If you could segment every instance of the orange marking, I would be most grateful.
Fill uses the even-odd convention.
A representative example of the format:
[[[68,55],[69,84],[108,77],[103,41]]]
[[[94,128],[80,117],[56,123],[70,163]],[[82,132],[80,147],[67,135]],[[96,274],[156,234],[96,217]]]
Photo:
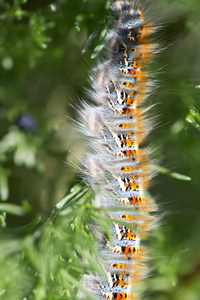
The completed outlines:
[[[140,77],[138,76],[142,73],[139,71],[135,71],[135,72],[136,77]]]
[[[114,268],[125,269],[125,267],[126,269],[125,264],[115,263],[110,266]]]
[[[121,300],[133,300],[132,293],[127,294],[129,293],[117,293],[116,298],[112,298],[112,299]]]
[[[119,276],[119,281],[118,285],[119,287],[123,287],[125,285],[123,279],[123,277],[126,272],[124,273],[123,274]]]
[[[140,205],[145,202],[146,202],[146,198],[142,196],[138,196],[137,198],[137,202],[139,206]]]
[[[132,167],[128,166],[124,166],[119,169],[122,171],[132,171],[134,169]]]
[[[128,114],[130,110],[127,108],[125,110],[125,114]]]
[[[132,83],[130,83],[126,81],[125,81],[121,83],[123,84],[121,85],[128,87],[134,87],[134,84]]]
[[[122,219],[133,221],[134,220],[133,216],[134,215],[124,214],[119,217]]]
[[[131,150],[132,154],[135,155],[136,155],[136,150]]]
[[[122,123],[118,125],[119,128],[123,128],[123,129],[131,127],[129,125],[129,124]]]
[[[134,174],[132,178],[129,179],[132,181],[135,179],[135,176]]]
[[[129,230],[126,237],[128,240],[135,240],[136,239],[136,235],[133,234],[130,230],[129,228]]]
[[[135,142],[131,142],[131,141],[127,136],[126,139],[126,146],[128,147],[132,147],[130,146],[134,147],[135,146]]]
[[[142,12],[139,7],[138,10],[141,20],[143,21],[144,19]]]
[[[126,256],[129,252],[129,246],[126,246],[125,249],[124,253]]]
[[[128,96],[126,104],[129,105],[133,105],[134,104],[134,100],[129,97]]]
[[[116,300],[120,300],[121,299],[121,295],[122,294],[118,293],[117,294]]]
[[[130,147],[131,146],[131,142],[130,139],[126,138],[126,146]]]
[[[136,183],[131,182],[130,185],[132,190],[138,190],[139,188],[140,187],[135,184]]]
[[[135,59],[132,66],[134,68],[138,68],[139,66],[139,64]]]
[[[131,255],[132,256],[136,254],[134,253],[138,253],[141,252],[141,247],[139,246],[126,246],[124,252],[123,251],[124,255],[126,255],[130,253]]]
[[[139,246],[132,246],[130,247],[131,253],[133,256],[135,253],[139,253],[141,251],[141,247]]]
[[[136,202],[136,197],[132,197],[132,204],[133,206]]]

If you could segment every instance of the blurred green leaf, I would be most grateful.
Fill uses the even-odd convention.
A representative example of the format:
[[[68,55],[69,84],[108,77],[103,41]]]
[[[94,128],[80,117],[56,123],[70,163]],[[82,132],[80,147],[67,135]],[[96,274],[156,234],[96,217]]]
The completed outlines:
[[[21,207],[17,205],[10,203],[0,203],[0,211],[5,212],[9,214],[10,214],[18,216],[24,216],[26,213],[26,211]]]
[[[105,30],[105,23],[102,23],[104,24],[100,24],[102,25],[98,27],[97,30],[96,30],[91,34],[90,35],[86,41],[82,49],[82,53],[83,55],[92,43],[93,41],[100,33],[101,32]]]
[[[8,178],[10,175],[10,171],[8,169],[0,168],[0,198],[2,201],[6,201],[8,199],[9,195],[9,191]]]
[[[39,216],[37,217],[32,221],[28,224],[24,226],[11,229],[9,228],[7,232],[8,234],[12,233],[13,234],[26,234],[30,232],[31,233],[40,222],[43,219]],[[20,216],[19,215],[18,212],[16,215]]]
[[[1,228],[5,228],[6,226],[6,213],[4,212],[2,213],[0,213],[0,226]]]
[[[154,171],[159,173],[164,174],[176,179],[185,181],[189,181],[192,179],[188,176],[186,176],[182,174],[176,173],[178,172],[173,172],[169,170],[166,168],[154,165],[153,168]]]
[[[195,127],[196,129],[200,130],[200,123],[199,125],[196,121],[200,122],[200,116],[199,112],[195,109],[190,109],[190,115],[189,113],[186,117],[186,127],[188,123],[189,123]]]

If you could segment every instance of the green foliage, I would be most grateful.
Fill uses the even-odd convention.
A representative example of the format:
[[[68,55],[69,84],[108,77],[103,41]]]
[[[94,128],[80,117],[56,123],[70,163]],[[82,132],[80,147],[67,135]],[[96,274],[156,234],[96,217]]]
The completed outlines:
[[[75,131],[71,119],[75,118],[75,113],[70,104],[77,106],[77,97],[84,98],[82,85],[88,87],[87,78],[95,57],[102,54],[108,32],[110,0],[60,0],[53,2],[49,0],[0,0],[0,193],[0,299],[6,300],[27,299],[80,299],[83,288],[81,281],[83,274],[99,269],[95,255],[93,238],[88,227],[91,218],[98,218],[109,237],[107,220],[101,216],[101,211],[93,206],[92,201],[93,196],[91,191],[80,185],[73,186],[75,182],[80,180],[74,167],[79,164],[85,150],[81,135]],[[149,192],[159,199],[160,215],[164,216],[160,227],[151,234],[148,244],[151,260],[151,275],[139,288],[152,300],[199,300],[200,259],[199,252],[200,206],[199,197],[200,143],[199,64],[199,20],[200,2],[193,0],[160,0],[151,5],[153,18],[161,17],[161,28],[156,35],[156,39],[165,50],[155,58],[150,69],[155,72],[159,85],[150,101],[159,105],[154,110],[158,115],[158,123],[147,142],[157,146],[156,153],[161,165],[154,169],[159,174]]]
[[[194,109],[190,109],[190,113],[187,115],[186,120],[186,127],[188,124],[189,123],[195,127],[196,129],[200,130],[200,126],[197,122],[197,121],[200,122],[200,114]]]
[[[88,270],[96,270],[96,261],[93,248],[94,246],[93,238],[88,228],[89,216],[87,207],[90,203],[91,197],[91,192],[76,185],[71,191],[71,193],[57,204],[55,206],[49,218],[46,220],[40,217],[36,217],[32,222],[21,227],[6,229],[3,220],[2,223],[0,251],[1,271],[0,290],[5,299],[21,299],[29,297],[25,299],[77,299],[77,293],[81,288],[80,281],[82,274]],[[23,211],[13,205],[6,204],[5,206],[1,205],[0,209],[12,214],[20,215]],[[84,259],[87,264],[87,268],[81,260]]]

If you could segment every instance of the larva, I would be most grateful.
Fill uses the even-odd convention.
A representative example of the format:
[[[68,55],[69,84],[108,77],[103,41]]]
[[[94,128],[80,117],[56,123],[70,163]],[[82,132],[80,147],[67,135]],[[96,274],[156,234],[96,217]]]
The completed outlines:
[[[136,297],[132,290],[133,286],[140,281],[145,274],[144,260],[145,252],[142,242],[152,225],[153,219],[150,213],[156,207],[145,197],[145,191],[148,186],[151,175],[150,167],[149,150],[141,146],[144,139],[151,129],[151,125],[145,116],[145,110],[143,104],[150,92],[151,86],[148,73],[143,70],[151,58],[156,47],[147,36],[153,31],[151,24],[146,22],[138,2],[133,0],[126,1],[115,0],[112,7],[116,16],[116,22],[108,45],[107,58],[95,71],[92,78],[93,88],[92,95],[95,105],[84,104],[84,109],[81,113],[83,131],[90,137],[90,146],[91,150],[84,161],[84,165],[87,170],[89,183],[94,188],[97,206],[104,207],[106,216],[114,220],[110,228],[112,235],[112,242],[105,235],[102,239],[104,243],[99,254],[101,263],[107,278],[100,276],[96,277],[95,284],[96,299],[115,299],[119,300],[132,299]]]

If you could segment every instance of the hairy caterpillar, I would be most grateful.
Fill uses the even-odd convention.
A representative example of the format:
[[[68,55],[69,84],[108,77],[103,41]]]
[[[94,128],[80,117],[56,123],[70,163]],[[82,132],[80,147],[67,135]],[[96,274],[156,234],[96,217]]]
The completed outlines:
[[[142,142],[151,129],[151,123],[145,116],[146,109],[142,106],[151,91],[151,83],[144,68],[151,58],[156,47],[147,36],[153,32],[152,25],[146,22],[138,2],[133,0],[115,0],[112,7],[116,18],[115,26],[111,33],[108,49],[107,58],[95,71],[96,75],[92,77],[93,87],[92,97],[96,105],[84,104],[84,111],[81,112],[82,126],[90,138],[90,144],[91,150],[84,162],[89,175],[89,184],[93,186],[96,194],[96,202],[100,207],[104,207],[106,216],[114,220],[110,227],[112,234],[112,242],[104,234],[100,255],[100,261],[106,274],[107,279],[99,275],[94,281],[95,285],[94,292],[97,294],[94,299],[115,299],[119,300],[132,299],[136,297],[132,290],[133,286],[145,275],[145,268],[143,263],[145,255],[145,251],[141,241],[152,226],[153,218],[150,213],[156,207],[145,197],[145,191],[148,187],[151,176],[149,155],[150,149],[140,147]]]

